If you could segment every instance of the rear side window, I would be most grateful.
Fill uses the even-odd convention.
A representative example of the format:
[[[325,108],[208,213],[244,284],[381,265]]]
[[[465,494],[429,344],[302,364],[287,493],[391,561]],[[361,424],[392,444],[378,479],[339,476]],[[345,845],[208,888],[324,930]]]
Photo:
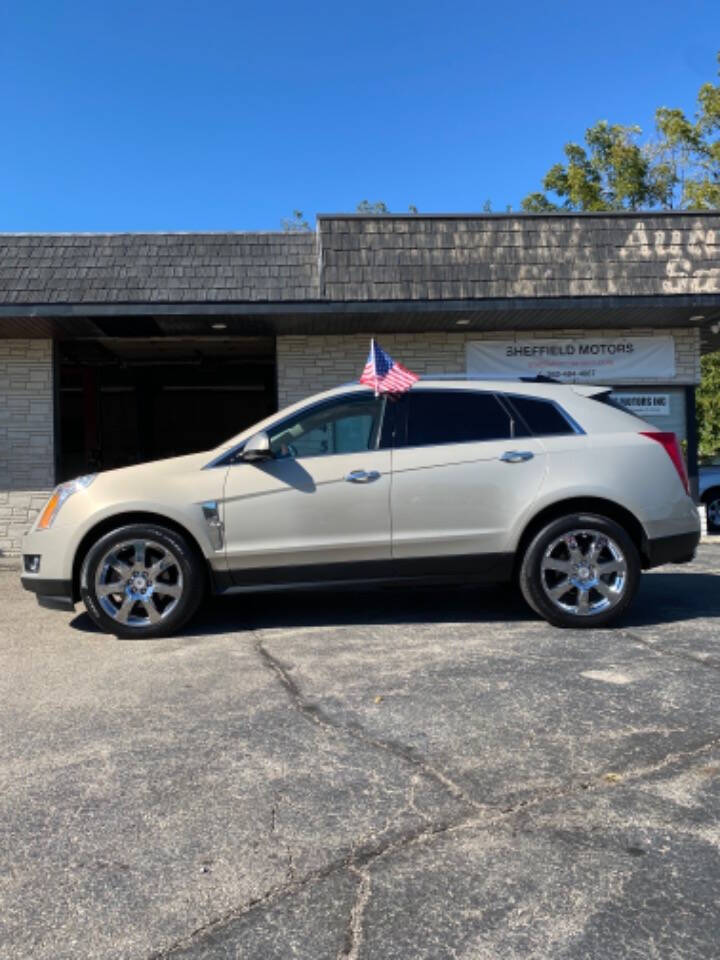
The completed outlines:
[[[407,413],[406,446],[419,446],[507,439],[511,438],[511,420],[509,415],[494,395],[472,391],[423,391],[413,390],[403,399]]]
[[[548,436],[575,433],[574,429],[556,406],[551,402],[536,398],[514,395],[513,396],[505,398],[526,424],[532,434],[538,436]]]

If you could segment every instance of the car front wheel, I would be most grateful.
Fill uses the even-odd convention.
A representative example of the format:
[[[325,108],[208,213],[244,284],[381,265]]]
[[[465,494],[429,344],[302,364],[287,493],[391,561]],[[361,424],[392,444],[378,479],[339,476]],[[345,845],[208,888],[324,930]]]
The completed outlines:
[[[101,629],[122,638],[142,639],[169,635],[177,631],[196,611],[204,593],[204,572],[200,561],[185,539],[173,530],[151,524],[131,524],[113,530],[106,534],[91,547],[83,561],[80,574],[80,593],[89,615]]]
[[[604,626],[622,614],[630,604],[639,586],[640,561],[637,549],[629,536],[621,526],[609,518],[593,514],[577,514],[558,519],[550,523],[535,536],[529,545],[522,560],[519,576],[520,587],[528,604],[551,624],[561,627],[587,628]]]

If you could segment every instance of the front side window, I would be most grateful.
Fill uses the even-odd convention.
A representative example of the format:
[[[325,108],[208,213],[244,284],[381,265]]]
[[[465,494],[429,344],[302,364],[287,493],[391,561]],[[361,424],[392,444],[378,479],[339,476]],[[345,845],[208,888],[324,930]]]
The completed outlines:
[[[356,394],[334,399],[298,413],[268,430],[271,449],[276,458],[299,458],[340,454],[351,454],[378,448],[385,403],[385,398],[364,394]]]
[[[460,443],[507,439],[513,437],[513,428],[509,414],[493,394],[474,391],[412,390],[405,399],[407,412],[406,446],[417,446]]]

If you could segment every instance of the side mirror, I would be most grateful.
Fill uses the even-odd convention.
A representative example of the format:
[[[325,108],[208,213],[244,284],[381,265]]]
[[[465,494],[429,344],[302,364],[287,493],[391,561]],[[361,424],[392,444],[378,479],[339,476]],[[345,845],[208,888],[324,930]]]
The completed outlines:
[[[241,459],[246,462],[258,462],[273,458],[273,454],[271,450],[269,436],[265,431],[261,431],[250,437],[245,444],[241,454]]]

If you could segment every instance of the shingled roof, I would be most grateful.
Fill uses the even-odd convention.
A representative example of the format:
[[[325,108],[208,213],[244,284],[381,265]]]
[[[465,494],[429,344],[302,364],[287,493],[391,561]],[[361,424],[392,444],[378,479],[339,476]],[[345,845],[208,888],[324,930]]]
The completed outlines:
[[[322,258],[320,284],[321,295],[331,301],[398,300],[428,301],[476,299],[703,294],[720,292],[720,214],[644,214],[612,215],[338,217],[319,217]]]
[[[333,304],[485,302],[506,299],[543,300],[547,298],[628,297],[720,294],[720,214],[523,215],[382,216],[320,215],[316,233],[0,234],[0,310],[6,314],[16,308],[98,305],[294,305]]]
[[[208,302],[248,301],[308,301],[318,298],[316,235],[299,233],[174,233],[170,234],[104,234],[0,235],[0,303],[10,304]]]

